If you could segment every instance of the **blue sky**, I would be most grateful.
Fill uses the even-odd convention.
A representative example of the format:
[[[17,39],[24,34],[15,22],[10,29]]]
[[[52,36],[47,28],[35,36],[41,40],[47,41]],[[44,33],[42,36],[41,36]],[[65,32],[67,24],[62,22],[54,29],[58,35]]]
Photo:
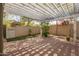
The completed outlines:
[[[9,20],[13,20],[20,21],[20,16],[16,15],[14,15],[10,14],[8,17]]]

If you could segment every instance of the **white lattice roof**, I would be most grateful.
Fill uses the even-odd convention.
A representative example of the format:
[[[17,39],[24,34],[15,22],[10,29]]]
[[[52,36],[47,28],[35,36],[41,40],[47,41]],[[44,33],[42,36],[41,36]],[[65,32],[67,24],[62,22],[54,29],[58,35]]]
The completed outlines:
[[[16,14],[16,15],[25,16],[33,19],[40,20],[48,20],[53,19],[51,20],[62,17],[69,16],[76,14],[78,14],[79,12],[79,4],[77,3],[6,3],[4,7],[4,10],[9,13]]]

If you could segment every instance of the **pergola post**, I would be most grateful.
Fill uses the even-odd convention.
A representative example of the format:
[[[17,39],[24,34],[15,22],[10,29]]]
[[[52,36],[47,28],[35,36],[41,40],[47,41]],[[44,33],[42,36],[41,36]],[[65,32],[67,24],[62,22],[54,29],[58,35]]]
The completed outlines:
[[[73,42],[77,41],[76,40],[76,35],[77,37],[76,30],[76,18],[74,18],[73,29]]]
[[[40,37],[42,37],[42,25],[40,25]]]
[[[58,21],[56,19],[56,36],[58,33]]]
[[[4,4],[0,3],[0,54],[3,53],[3,5]]]
[[[40,37],[42,37],[42,27],[40,27]]]

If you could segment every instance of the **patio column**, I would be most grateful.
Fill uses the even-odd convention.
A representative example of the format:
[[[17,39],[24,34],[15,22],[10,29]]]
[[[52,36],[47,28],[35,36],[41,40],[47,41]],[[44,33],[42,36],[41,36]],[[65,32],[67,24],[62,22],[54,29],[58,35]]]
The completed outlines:
[[[73,26],[73,42],[77,41],[76,40],[76,35],[77,37],[76,32],[76,16],[73,21],[74,21]]]
[[[41,22],[40,29],[40,37],[42,37],[42,24]]]
[[[56,36],[58,33],[58,21],[56,19]]]
[[[3,5],[4,4],[0,3],[0,54],[3,53]]]
[[[40,37],[42,37],[42,26],[40,26]]]

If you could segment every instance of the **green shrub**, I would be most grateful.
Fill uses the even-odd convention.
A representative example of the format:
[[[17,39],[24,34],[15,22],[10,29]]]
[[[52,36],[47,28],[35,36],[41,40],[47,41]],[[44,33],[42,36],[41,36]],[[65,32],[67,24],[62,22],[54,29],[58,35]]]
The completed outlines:
[[[47,37],[48,37],[49,31],[48,33],[49,29],[49,23],[48,22],[44,22],[41,24],[42,28],[42,36]]]
[[[8,37],[7,42],[14,41],[26,39],[27,35],[23,36],[21,36],[13,38],[9,38]]]
[[[44,32],[42,35],[45,37],[48,37],[48,32]]]
[[[28,35],[16,37],[14,38],[8,38],[7,41],[8,42],[12,41],[23,40],[27,38],[37,37],[35,36],[39,34],[39,33],[36,34]]]

